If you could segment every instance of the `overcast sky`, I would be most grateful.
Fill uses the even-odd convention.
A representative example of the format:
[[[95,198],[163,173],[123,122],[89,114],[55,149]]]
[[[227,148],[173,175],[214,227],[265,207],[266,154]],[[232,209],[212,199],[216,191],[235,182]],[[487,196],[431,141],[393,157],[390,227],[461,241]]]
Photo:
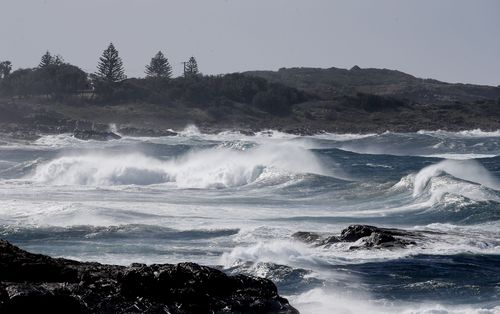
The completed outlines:
[[[181,63],[193,55],[197,58],[201,72],[211,74],[261,69],[277,70],[281,67],[332,67],[349,68],[353,66],[397,69],[419,77],[432,78],[452,82],[464,82],[495,85],[500,85],[500,1],[494,0],[368,0],[362,1],[306,0],[49,0],[0,0],[0,60],[11,60],[15,68],[36,66],[42,54],[47,50],[63,56],[66,61],[93,72],[102,50],[112,41],[120,52],[129,76],[143,76],[144,66],[158,50],[162,50],[173,66],[176,74],[181,73]]]

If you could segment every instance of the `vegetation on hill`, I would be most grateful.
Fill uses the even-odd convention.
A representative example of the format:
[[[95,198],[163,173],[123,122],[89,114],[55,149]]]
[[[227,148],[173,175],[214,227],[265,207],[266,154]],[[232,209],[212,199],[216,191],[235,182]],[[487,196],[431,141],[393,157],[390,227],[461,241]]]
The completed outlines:
[[[115,46],[110,44],[99,59],[96,73],[87,73],[78,67],[65,62],[61,56],[46,52],[36,68],[13,70],[10,61],[0,62],[0,109],[5,113],[0,122],[0,128],[14,128],[20,124],[40,130],[68,130],[86,121],[87,125],[113,123],[157,129],[194,123],[213,129],[231,128],[250,129],[273,128],[302,133],[323,131],[352,132],[415,131],[421,129],[443,129],[454,130],[475,128],[500,129],[500,87],[454,84],[419,78],[397,71],[382,69],[362,69],[356,66],[349,70],[341,69],[292,68],[276,71],[257,71],[219,75],[204,75],[200,73],[196,59],[192,56],[184,65],[183,76],[172,77],[172,66],[160,50],[145,67],[145,78],[125,78],[125,67]]]
[[[246,105],[273,115],[283,116],[291,113],[292,106],[309,98],[303,91],[277,83],[269,83],[264,79],[236,74],[213,76],[205,76],[199,73],[197,61],[193,56],[186,62],[184,76],[172,79],[172,69],[167,59],[160,50],[145,68],[146,78],[126,78],[124,66],[117,50],[111,42],[100,58],[96,73],[89,75],[76,66],[64,62],[61,56],[53,56],[48,51],[43,55],[39,66],[31,69],[18,69],[12,73],[5,71],[6,75],[0,82],[0,95],[12,97],[24,97],[33,96],[42,97],[52,101],[60,101],[64,99],[67,103],[78,98],[80,103],[111,105],[134,102],[168,105],[178,102],[191,107],[210,108],[213,113],[224,114],[225,109],[237,103]]]
[[[461,102],[487,101],[500,99],[500,87],[465,84],[452,84],[430,79],[421,79],[399,71],[384,69],[362,69],[356,66],[349,70],[336,68],[321,69],[317,68],[284,68],[277,71],[253,71],[245,72],[246,75],[260,77],[270,81],[297,88],[319,96],[324,99],[335,99],[336,97],[361,93],[392,97],[404,100],[408,100],[414,103],[437,105]]]

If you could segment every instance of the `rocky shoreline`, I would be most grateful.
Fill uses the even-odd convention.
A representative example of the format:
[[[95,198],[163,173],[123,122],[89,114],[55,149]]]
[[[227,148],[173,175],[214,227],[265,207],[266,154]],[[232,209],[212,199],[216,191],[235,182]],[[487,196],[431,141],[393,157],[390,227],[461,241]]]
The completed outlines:
[[[0,313],[182,313],[298,313],[285,298],[279,296],[275,285],[267,279],[243,275],[229,276],[218,270],[193,263],[167,264],[133,264],[129,266],[105,265],[97,263],[81,262],[26,252],[4,240],[0,240]]]
[[[119,139],[123,136],[140,137],[151,137],[174,136],[179,133],[168,129],[153,129],[145,128],[125,127],[121,128],[114,132],[109,130],[109,126],[103,125],[97,125],[93,128],[81,129],[73,129],[69,127],[56,127],[48,129],[32,129],[21,127],[14,127],[0,128],[0,138],[32,141],[46,135],[73,134],[74,137],[83,140],[95,140],[104,141],[108,140]],[[414,129],[404,130],[376,129],[372,131],[346,130],[340,130],[317,129],[308,127],[286,128],[279,127],[275,128],[262,128],[258,129],[246,128],[227,128],[205,127],[197,127],[201,132],[207,134],[215,134],[227,131],[235,131],[248,136],[254,135],[255,133],[272,129],[281,132],[301,136],[309,136],[327,133],[350,134],[381,134],[385,132],[394,132],[398,133],[415,132],[422,130],[429,131],[443,131],[456,132],[474,130],[474,128],[454,128],[432,129]],[[490,132],[498,131],[499,129],[479,128],[481,131]]]
[[[216,269],[192,263],[168,264],[154,264],[150,265],[134,263],[129,266],[107,265],[89,262],[82,262],[30,253],[19,248],[4,240],[0,240],[0,313],[48,312],[53,313],[222,313],[283,313],[292,314],[299,313],[286,299],[278,295],[277,287],[268,279],[238,274],[233,276]],[[367,249],[401,249],[420,245],[427,238],[423,232],[363,225],[350,225],[337,234],[321,234],[299,230],[290,237],[313,246],[321,246],[327,248],[338,243],[346,243],[350,250]]]

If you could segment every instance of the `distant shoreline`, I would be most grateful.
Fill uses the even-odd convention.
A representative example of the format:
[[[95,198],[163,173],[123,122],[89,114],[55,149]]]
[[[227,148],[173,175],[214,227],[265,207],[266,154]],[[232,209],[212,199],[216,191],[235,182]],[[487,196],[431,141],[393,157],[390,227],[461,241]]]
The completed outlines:
[[[115,87],[120,93],[109,99],[102,98],[91,99],[77,95],[58,97],[47,95],[16,97],[0,97],[0,132],[13,134],[18,137],[32,137],[38,134],[50,134],[71,133],[76,129],[87,130],[107,130],[111,123],[129,131],[129,135],[139,134],[160,135],[167,129],[179,130],[192,123],[205,133],[215,133],[227,130],[239,130],[243,132],[254,132],[269,129],[295,134],[308,135],[326,132],[358,134],[392,132],[417,132],[421,130],[442,130],[454,132],[480,129],[484,131],[500,131],[500,87],[445,83],[433,80],[423,80],[401,72],[382,69],[336,69],[293,68],[276,71],[259,71],[230,74],[214,77],[179,78],[163,82],[161,89],[145,79],[126,80]]]
[[[487,133],[498,133],[500,137],[500,129],[466,128],[462,128],[458,127],[450,129],[422,129],[394,130],[378,128],[361,132],[353,131],[349,129],[343,130],[334,129],[330,130],[320,129],[315,129],[311,127],[299,127],[295,128],[277,127],[265,127],[258,129],[231,127],[199,126],[188,122],[183,128],[154,129],[115,125],[94,124],[93,128],[72,129],[65,126],[44,126],[46,130],[41,130],[23,125],[11,125],[7,127],[0,124],[0,138],[10,138],[24,140],[35,140],[44,136],[53,135],[75,134],[75,131],[82,131],[109,132],[122,136],[137,137],[156,137],[173,136],[185,133],[187,128],[194,127],[196,131],[202,134],[219,134],[225,132],[234,132],[240,133],[245,136],[252,136],[268,133],[270,137],[274,132],[281,132],[289,135],[304,136],[312,136],[325,134],[346,135],[380,135],[386,133],[434,133],[445,132],[469,135],[479,135],[492,136]]]

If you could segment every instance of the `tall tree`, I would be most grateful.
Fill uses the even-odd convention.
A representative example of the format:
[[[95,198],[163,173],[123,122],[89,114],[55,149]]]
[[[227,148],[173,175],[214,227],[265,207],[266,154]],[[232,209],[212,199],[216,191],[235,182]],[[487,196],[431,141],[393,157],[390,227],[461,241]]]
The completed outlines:
[[[41,57],[40,65],[39,63],[39,68],[43,68],[48,66],[54,64],[54,58],[49,51],[45,51],[47,52]]]
[[[124,72],[123,62],[119,56],[118,52],[111,42],[106,50],[104,50],[97,67],[98,70],[97,75],[100,78],[110,82],[117,82],[126,79]]]
[[[169,60],[165,57],[161,51],[159,51],[151,60],[149,65],[146,66],[146,71],[147,77],[158,78],[170,78],[172,75],[172,68],[168,61]]]
[[[199,73],[197,62],[195,58],[193,57],[191,57],[187,63],[185,65],[185,69],[184,73],[185,77],[194,77],[200,74]]]
[[[48,66],[54,65],[59,66],[63,64],[64,64],[64,59],[59,55],[54,56],[48,51],[41,57],[41,61],[39,65],[39,68],[44,68]]]
[[[0,63],[0,79],[2,79],[8,76],[10,73],[12,69],[12,66],[10,61],[3,61],[1,62]]]

